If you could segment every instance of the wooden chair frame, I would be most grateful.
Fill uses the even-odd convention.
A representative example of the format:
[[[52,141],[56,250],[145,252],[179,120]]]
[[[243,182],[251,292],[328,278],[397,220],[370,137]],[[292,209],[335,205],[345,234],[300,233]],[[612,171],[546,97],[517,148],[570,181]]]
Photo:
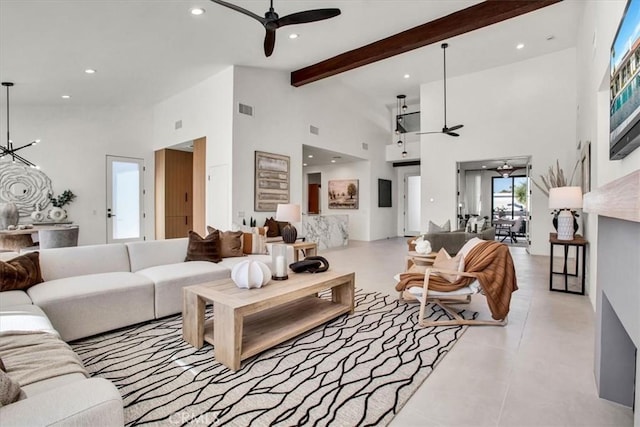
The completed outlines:
[[[507,325],[508,321],[507,317],[501,320],[486,320],[464,319],[448,305],[466,304],[470,304],[472,294],[462,295],[458,296],[444,297],[440,295],[429,298],[429,276],[436,273],[442,273],[477,278],[476,274],[472,273],[441,269],[428,266],[425,271],[425,278],[423,284],[423,292],[421,297],[417,297],[405,290],[400,293],[400,300],[416,300],[420,302],[419,325],[423,327],[438,326],[461,325],[476,325],[503,326]],[[426,305],[428,301],[432,302],[442,308],[452,319],[436,321],[427,321],[424,316],[426,309]]]

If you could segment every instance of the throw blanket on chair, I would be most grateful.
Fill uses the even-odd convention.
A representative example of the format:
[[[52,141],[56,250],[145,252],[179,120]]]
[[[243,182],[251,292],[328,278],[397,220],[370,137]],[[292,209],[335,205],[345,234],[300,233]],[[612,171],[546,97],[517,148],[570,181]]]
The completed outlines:
[[[465,258],[465,272],[474,273],[478,280],[486,297],[493,319],[498,320],[505,319],[509,311],[511,293],[518,289],[514,265],[509,251],[508,246],[496,241],[483,241],[472,248]],[[449,283],[446,279],[439,276],[430,276],[429,281],[429,289],[442,292],[448,292],[463,288],[473,282],[475,278],[463,277],[453,283]],[[423,286],[424,274],[418,273],[404,273],[400,275],[400,280],[396,286],[396,290],[401,291],[413,286]]]
[[[7,332],[0,335],[0,355],[11,378],[22,386],[62,375],[74,373],[80,373],[88,377],[90,377],[79,358],[67,344],[55,335],[48,332],[30,331],[28,332]]]

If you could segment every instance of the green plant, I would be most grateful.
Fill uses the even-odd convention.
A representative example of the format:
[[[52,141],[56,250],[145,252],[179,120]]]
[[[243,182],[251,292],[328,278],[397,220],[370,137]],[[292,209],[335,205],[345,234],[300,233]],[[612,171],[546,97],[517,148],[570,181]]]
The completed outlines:
[[[550,166],[546,175],[540,175],[540,179],[542,180],[542,186],[532,178],[531,179],[535,186],[539,188],[548,198],[549,195],[549,189],[552,188],[563,187],[571,185],[572,182],[579,163],[579,160],[575,165],[573,171],[569,180],[567,181],[563,170],[559,167],[559,162],[557,159],[555,167]]]
[[[76,196],[70,190],[66,190],[60,195],[54,198],[53,194],[49,194],[49,199],[53,206],[56,207],[61,208],[74,200]]]
[[[517,201],[522,204],[526,206],[527,202],[527,184],[524,182],[517,184],[514,190],[514,196],[516,200]]]

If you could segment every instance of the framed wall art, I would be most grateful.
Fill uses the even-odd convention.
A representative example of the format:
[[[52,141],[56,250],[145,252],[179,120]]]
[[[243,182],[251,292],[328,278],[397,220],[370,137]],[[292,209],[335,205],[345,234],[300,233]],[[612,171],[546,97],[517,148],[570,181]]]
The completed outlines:
[[[255,187],[254,210],[258,212],[275,212],[278,204],[284,204],[289,203],[290,197],[290,160],[289,156],[282,155],[258,151],[255,151]]]
[[[350,179],[348,180],[332,180],[328,181],[328,198],[329,202],[328,207],[330,209],[358,209],[358,179]]]

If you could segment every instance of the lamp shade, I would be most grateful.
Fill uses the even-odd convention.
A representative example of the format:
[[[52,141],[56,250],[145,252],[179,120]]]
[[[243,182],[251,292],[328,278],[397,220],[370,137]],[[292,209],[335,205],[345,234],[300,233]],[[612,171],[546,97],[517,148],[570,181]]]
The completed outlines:
[[[296,204],[278,204],[276,212],[276,220],[286,222],[301,222],[301,210],[300,205]]]
[[[549,209],[571,209],[582,208],[582,188],[577,186],[571,187],[568,186],[564,187],[549,188]]]

